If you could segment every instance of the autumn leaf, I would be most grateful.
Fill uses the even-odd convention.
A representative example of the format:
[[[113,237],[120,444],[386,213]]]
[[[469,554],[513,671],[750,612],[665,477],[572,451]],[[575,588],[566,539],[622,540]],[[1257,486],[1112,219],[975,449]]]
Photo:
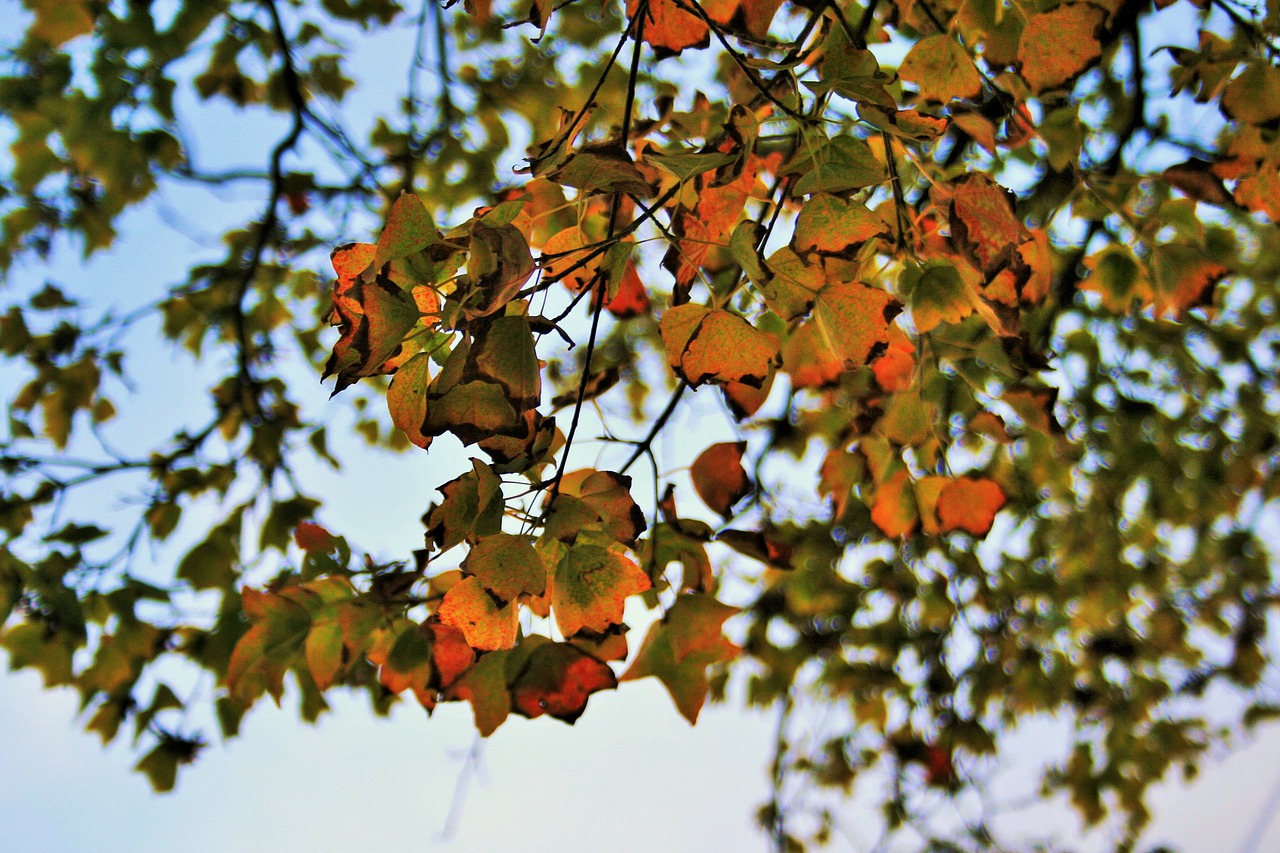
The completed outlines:
[[[700,305],[686,304],[669,309],[662,317],[660,329],[669,362],[676,373],[693,386],[709,381],[722,383],[738,382],[757,387],[762,385],[777,354],[777,344],[773,336],[754,327],[736,313],[723,309],[708,309]]]
[[[1017,247],[1025,238],[1025,230],[1014,212],[1013,194],[980,172],[970,172],[955,181],[950,207],[950,220],[953,240],[962,253],[988,278],[1013,261],[1017,255]]]
[[[785,320],[791,320],[808,314],[817,297],[817,292],[827,285],[827,276],[821,265],[802,258],[791,247],[782,247],[769,257],[765,265],[766,279],[758,286],[769,309]]]
[[[473,470],[441,486],[440,491],[443,496],[441,503],[431,508],[424,519],[428,529],[425,536],[440,550],[448,550],[465,540],[470,541],[500,532],[504,505],[499,478],[489,467],[477,460],[472,460]]]
[[[672,697],[680,713],[692,724],[696,722],[707,695],[706,668],[713,664],[727,662],[738,654],[740,649],[721,635],[721,625],[737,611],[706,595],[680,595],[664,619],[652,626],[634,661],[619,680],[626,681],[655,675],[660,679]]]
[[[474,720],[477,730],[482,737],[488,737],[505,721],[511,710],[511,698],[509,690],[508,669],[518,670],[528,655],[528,640],[514,649],[487,653],[479,657],[478,661],[447,689],[445,698],[467,701],[472,705]]]
[[[565,497],[575,498],[587,506],[602,524],[605,532],[615,541],[633,548],[639,536],[646,528],[645,516],[631,495],[631,477],[613,472],[583,469],[578,471],[566,473],[561,480],[558,501]]]
[[[885,291],[854,282],[837,282],[828,285],[817,294],[813,315],[794,330],[783,346],[783,365],[796,385],[802,387],[820,387],[835,380],[845,371],[865,364],[887,341],[889,322],[896,314],[901,304]]]
[[[403,193],[395,200],[379,238],[372,264],[379,269],[389,262],[401,259],[420,251],[431,243],[439,241],[441,236],[431,216],[419,198],[409,193]]]
[[[956,268],[947,262],[936,262],[923,268],[906,267],[900,275],[898,285],[911,312],[911,319],[916,331],[922,334],[930,332],[942,323],[958,323],[973,312],[973,300],[970,288]]]
[[[1112,312],[1125,313],[1132,307],[1133,300],[1149,301],[1151,297],[1150,285],[1142,265],[1127,246],[1114,245],[1084,259],[1083,264],[1090,271],[1080,286],[1081,290],[1101,293],[1103,305]]]
[[[954,38],[947,34],[937,34],[917,41],[908,52],[899,67],[898,72],[902,80],[915,84],[923,100],[946,103],[954,99],[976,99],[981,92],[981,77],[969,54]]]
[[[329,531],[322,526],[313,522],[302,522],[295,528],[294,539],[299,548],[305,551],[316,551],[325,552],[333,547],[336,539]]]
[[[699,271],[714,254],[715,249],[728,243],[734,226],[741,215],[755,185],[761,162],[752,156],[738,177],[725,184],[716,184],[707,180],[707,175],[698,176],[693,184],[697,191],[696,202],[692,207],[681,204],[673,215],[672,230],[677,239],[664,256],[662,265],[676,277],[677,293],[686,293]]]
[[[916,364],[915,359],[916,347],[898,325],[892,325],[889,330],[889,345],[885,352],[871,363],[872,370],[880,387],[887,392],[892,393],[905,390],[911,386]]]
[[[639,170],[625,148],[621,140],[612,140],[605,142],[588,144],[573,154],[558,168],[546,175],[547,179],[561,185],[575,188],[585,194],[624,193],[640,198],[649,198],[656,194],[656,189]]]
[[[647,590],[651,585],[648,576],[625,554],[609,545],[609,540],[599,535],[583,534],[567,551],[556,567],[552,589],[552,606],[557,626],[564,637],[571,637],[583,629],[602,634],[612,626],[621,623],[626,599],[630,596]]]
[[[910,481],[910,475],[906,467],[900,467],[897,471],[877,486],[871,512],[872,521],[887,537],[898,538],[908,535],[917,527],[919,520],[917,507]]]
[[[1200,247],[1185,243],[1167,243],[1155,247],[1150,262],[1154,287],[1155,312],[1180,317],[1190,308],[1200,305],[1212,305],[1214,290],[1220,281],[1230,273],[1229,269],[1213,260]]]
[[[571,724],[582,715],[590,695],[598,691],[616,689],[617,678],[607,664],[570,643],[545,642],[533,649],[510,687],[512,710],[532,719],[545,714]]]
[[[859,104],[879,106],[888,109],[894,109],[896,105],[894,98],[884,86],[892,81],[892,77],[882,72],[874,55],[867,49],[851,44],[844,28],[835,26],[824,41],[819,76],[816,81],[807,81],[806,86],[819,95],[834,92]]]
[[[1097,6],[1084,2],[1070,2],[1033,15],[1023,30],[1017,53],[1022,76],[1037,94],[1071,82],[1100,58],[1102,49],[1098,36],[1107,13]]]
[[[710,41],[710,31],[706,22],[700,17],[680,7],[676,0],[650,0],[642,6],[641,0],[627,0],[627,18],[633,18],[642,7],[646,11],[643,34],[644,40],[650,44],[659,58],[676,55],[687,49],[699,49],[707,47]],[[708,15],[721,23],[727,22],[737,4],[718,0],[713,0],[702,5]]]
[[[826,194],[817,194],[800,210],[792,240],[792,247],[800,254],[813,251],[823,254],[852,256],[866,241],[889,234],[889,225],[884,219],[861,202]]]
[[[976,536],[984,536],[990,529],[996,514],[1006,502],[1006,497],[1000,486],[991,479],[972,477],[963,477],[952,481],[943,488],[937,497],[937,516],[942,532],[962,530]]]
[[[695,459],[690,469],[690,474],[695,491],[707,506],[726,519],[732,517],[732,506],[753,491],[753,486],[742,464],[743,455],[746,448],[746,442],[725,442],[711,445]]]
[[[436,691],[431,686],[433,669],[431,659],[431,629],[410,619],[402,618],[383,630],[368,652],[369,661],[378,667],[379,684],[393,695],[409,689],[421,705],[429,709],[434,706]]]
[[[421,318],[416,301],[383,275],[376,275],[372,279],[356,278],[348,280],[340,279],[336,287],[333,308],[341,334],[326,365],[323,377],[337,374],[334,395],[361,378],[386,372],[390,369],[389,359],[399,353],[404,337]]]
[[[839,136],[833,139],[824,140],[812,148],[805,147],[779,169],[780,176],[800,175],[793,186],[793,192],[800,195],[822,193],[838,194],[882,183],[888,179],[885,167],[875,156],[868,144],[861,139],[850,136]]]
[[[430,445],[433,437],[422,433],[422,427],[426,421],[428,390],[430,383],[430,356],[426,353],[418,353],[398,369],[387,392],[387,404],[394,425],[403,432],[412,444],[424,449]]]
[[[444,624],[461,630],[468,645],[477,650],[495,650],[512,648],[516,644],[518,608],[513,596],[500,602],[487,590],[480,576],[467,577],[449,590],[437,610],[437,615]]]
[[[513,602],[522,594],[541,596],[546,588],[546,571],[537,552],[528,538],[506,533],[498,533],[479,538],[462,562],[461,568],[479,579],[486,590],[504,602]]]
[[[535,265],[524,235],[512,225],[491,226],[480,219],[470,225],[471,248],[467,264],[467,288],[463,296],[462,310],[468,318],[486,317],[500,311],[511,301],[534,272]]]

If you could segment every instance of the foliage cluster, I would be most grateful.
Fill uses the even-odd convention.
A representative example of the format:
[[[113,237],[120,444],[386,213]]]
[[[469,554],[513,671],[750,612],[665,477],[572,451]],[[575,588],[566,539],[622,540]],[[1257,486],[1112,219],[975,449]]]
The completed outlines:
[[[1205,697],[1232,695],[1233,720],[1254,723],[1280,708],[1265,684],[1268,618],[1278,591],[1263,527],[1277,520],[1280,203],[1280,8],[1253,9],[1229,0],[869,0],[630,0],[625,4],[467,3],[405,10],[391,0],[115,2],[26,1],[31,25],[6,51],[0,98],[10,137],[7,185],[0,193],[0,264],[22,266],[77,241],[87,255],[111,245],[122,215],[173,185],[256,186],[263,209],[157,301],[89,316],[85,295],[52,283],[10,298],[0,317],[0,349],[16,382],[0,447],[0,639],[12,663],[79,690],[91,728],[109,742],[128,725],[146,750],[138,766],[164,791],[205,742],[178,724],[186,701],[154,673],[174,657],[211,674],[221,734],[233,737],[247,708],[295,681],[307,720],[324,711],[327,689],[361,687],[379,711],[407,692],[424,707],[466,700],[483,735],[514,714],[576,720],[594,692],[656,676],[689,721],[740,672],[748,702],[780,708],[774,797],[760,817],[780,849],[799,845],[793,778],[848,792],[872,768],[893,779],[882,797],[890,827],[913,820],[933,790],[964,796],[980,783],[1006,730],[1036,713],[1068,716],[1074,739],[1044,792],[1065,792],[1090,824],[1118,809],[1132,845],[1146,820],[1145,790],[1229,735],[1206,716]],[[323,411],[308,415],[280,362],[290,353],[312,362],[357,404],[367,440],[407,453],[456,439],[474,458],[424,513],[425,547],[414,555],[356,555],[320,497],[303,493],[294,472],[314,458],[335,464]],[[116,450],[112,423],[128,392],[130,334],[154,320],[168,342],[221,369],[202,422],[177,424],[165,443],[133,454]],[[340,35],[393,32],[407,26],[418,46],[401,100],[362,137],[334,117],[351,86]],[[195,162],[198,109],[282,117],[265,169],[212,173]],[[673,471],[657,451],[694,391],[723,400],[726,428]],[[140,498],[133,525],[109,529],[68,509],[83,489],[121,481]],[[818,743],[791,736],[787,716],[803,700],[841,709]],[[165,581],[143,579],[138,555],[195,526]],[[659,615],[638,643],[622,621],[633,600]],[[582,435],[589,420],[611,439],[587,468]],[[210,619],[185,612],[193,591],[218,603]],[[983,847],[991,829],[977,818],[960,844]],[[807,829],[821,842],[837,817],[825,808]],[[358,231],[362,212],[384,218],[378,235]],[[314,260],[332,248],[332,276]]]

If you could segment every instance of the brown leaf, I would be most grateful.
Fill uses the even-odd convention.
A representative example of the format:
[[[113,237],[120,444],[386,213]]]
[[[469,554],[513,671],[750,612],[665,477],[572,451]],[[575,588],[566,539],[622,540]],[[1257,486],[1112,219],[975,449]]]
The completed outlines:
[[[732,517],[732,506],[744,497],[752,493],[753,487],[748,475],[741,462],[746,446],[746,442],[725,442],[711,445],[696,458],[690,469],[690,474],[695,491],[707,506],[726,519]]]

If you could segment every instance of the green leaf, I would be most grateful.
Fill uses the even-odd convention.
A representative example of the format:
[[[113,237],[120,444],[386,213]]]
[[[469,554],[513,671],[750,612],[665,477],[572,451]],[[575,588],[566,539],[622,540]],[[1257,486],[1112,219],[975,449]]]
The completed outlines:
[[[565,637],[571,637],[583,629],[602,634],[614,625],[621,623],[626,599],[631,595],[643,592],[651,586],[648,576],[626,555],[593,538],[582,536],[566,553],[557,566],[552,591],[552,606],[558,628]]]
[[[792,188],[796,195],[822,193],[843,193],[882,183],[887,180],[887,173],[884,166],[875,156],[865,141],[855,137],[842,135],[819,143],[813,148],[803,148],[781,168],[780,175],[801,175]]]

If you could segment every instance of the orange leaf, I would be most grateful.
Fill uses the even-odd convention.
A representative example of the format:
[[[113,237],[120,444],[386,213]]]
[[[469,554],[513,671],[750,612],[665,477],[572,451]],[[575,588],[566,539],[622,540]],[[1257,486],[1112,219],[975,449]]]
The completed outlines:
[[[481,650],[511,649],[516,643],[517,631],[517,604],[510,602],[501,605],[487,590],[479,577],[468,577],[450,589],[439,606],[437,614],[443,623],[461,630],[469,646]]]
[[[606,305],[607,310],[616,317],[623,319],[634,317],[649,313],[651,304],[644,284],[638,273],[634,262],[628,260],[614,295]]]
[[[557,625],[564,636],[571,637],[583,628],[596,633],[605,633],[611,626],[621,623],[626,599],[632,595],[650,589],[650,580],[634,561],[619,551],[597,544],[607,542],[602,536],[584,533],[559,562],[552,586],[552,606]]]
[[[693,184],[699,191],[695,207],[691,209],[681,206],[673,216],[672,230],[680,239],[664,257],[663,266],[675,276],[678,291],[687,292],[699,269],[706,261],[713,248],[727,244],[733,227],[741,214],[756,182],[756,176],[761,164],[758,158],[752,157],[739,176],[730,183],[720,186],[706,186],[708,175],[699,176]]]
[[[1014,197],[1009,191],[981,173],[971,172],[956,180],[950,210],[950,220],[953,239],[957,246],[975,266],[989,278],[1015,258],[1017,246],[1025,239],[1025,230],[1014,212]]]
[[[901,468],[877,487],[871,513],[872,522],[888,537],[895,538],[905,536],[915,529],[919,520],[918,512],[907,469]]]
[[[1079,2],[1060,5],[1048,11],[1034,15],[1023,30],[1017,53],[1022,75],[1035,93],[1058,87],[1074,79],[1098,60],[1101,55],[1101,45],[1098,37],[1107,13],[1102,9],[1089,3]]]
[[[442,690],[449,688],[472,667],[475,661],[475,651],[466,643],[464,633],[457,628],[440,623],[432,622],[427,624],[432,636],[433,685]]]
[[[936,508],[941,532],[963,530],[975,536],[983,536],[989,531],[997,513],[1006,501],[1005,493],[996,482],[987,478],[964,477],[953,481],[943,488],[938,496]]]
[[[695,304],[686,304],[667,310],[660,324],[660,330],[671,367],[692,386],[711,381],[723,383],[740,382],[757,387],[762,385],[777,354],[777,343],[774,337],[754,327],[743,317],[725,309],[709,309]]]
[[[901,391],[910,387],[915,368],[915,345],[898,326],[891,326],[889,332],[889,346],[885,353],[871,363],[872,370],[880,387],[890,393]]]
[[[746,446],[746,442],[725,442],[711,445],[696,458],[691,467],[690,473],[695,491],[707,506],[726,519],[732,517],[732,506],[753,491],[752,483],[741,463]]]
[[[649,0],[644,25],[644,40],[652,46],[659,58],[678,54],[687,48],[702,49],[710,43],[710,32],[708,25],[701,17],[681,9],[675,0]],[[700,4],[708,17],[721,24],[727,24],[737,9],[738,0],[709,0]],[[639,0],[627,0],[627,16],[632,18],[640,6]],[[756,21],[757,26],[765,15],[759,14]]]
[[[326,552],[334,546],[335,538],[327,529],[320,525],[312,522],[300,522],[294,532],[295,543],[304,551],[309,552],[313,551]]]

